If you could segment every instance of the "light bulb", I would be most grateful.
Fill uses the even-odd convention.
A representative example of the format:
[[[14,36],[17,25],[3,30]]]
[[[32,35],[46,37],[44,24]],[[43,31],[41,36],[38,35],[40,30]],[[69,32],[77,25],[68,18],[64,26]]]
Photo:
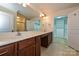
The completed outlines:
[[[44,14],[40,14],[43,16],[44,16]]]
[[[26,7],[26,3],[23,3],[22,6],[25,7]]]
[[[19,17],[17,16],[17,18],[21,18]]]
[[[41,13],[40,16],[41,17],[42,17]]]

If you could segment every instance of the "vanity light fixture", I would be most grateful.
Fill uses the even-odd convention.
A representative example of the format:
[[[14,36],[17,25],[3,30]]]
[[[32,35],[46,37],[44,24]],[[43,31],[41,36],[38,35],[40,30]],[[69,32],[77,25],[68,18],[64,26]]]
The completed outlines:
[[[46,18],[48,16],[44,13],[40,13],[40,17],[42,18]]]
[[[40,16],[41,17],[42,17],[41,13]]]
[[[40,17],[44,17],[44,14],[42,13],[40,13]]]
[[[44,16],[44,14],[41,14],[41,16]]]
[[[21,18],[19,17],[17,16],[17,18]]]

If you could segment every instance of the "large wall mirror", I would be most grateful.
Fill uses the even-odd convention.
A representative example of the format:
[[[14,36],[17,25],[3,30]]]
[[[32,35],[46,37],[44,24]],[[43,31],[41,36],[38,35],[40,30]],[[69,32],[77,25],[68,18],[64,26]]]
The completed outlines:
[[[28,8],[26,8],[19,4],[15,3],[10,3],[12,4],[0,4],[0,32],[12,32],[21,31],[19,32],[26,31],[38,31],[40,25],[38,19],[39,14],[35,11],[33,10],[28,6],[26,7]]]

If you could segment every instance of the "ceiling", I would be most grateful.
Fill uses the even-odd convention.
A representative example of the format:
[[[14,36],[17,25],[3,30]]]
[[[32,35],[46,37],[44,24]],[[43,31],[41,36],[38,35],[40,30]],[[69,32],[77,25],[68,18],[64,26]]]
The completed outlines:
[[[2,3],[2,5],[0,2],[0,6],[2,6],[12,10],[12,9],[16,11],[18,11],[25,16],[29,18],[31,17],[35,17],[39,16],[39,13],[42,12],[43,12],[47,15],[51,15],[59,11],[64,10],[68,8],[76,7],[79,6],[79,3],[30,3],[30,5],[26,7],[24,7],[20,4],[16,3],[12,3],[6,4]],[[71,10],[70,9],[70,11],[71,11]]]
[[[76,7],[79,6],[79,3],[31,3],[32,6],[39,12],[43,12],[49,15],[51,15],[56,12],[67,9],[68,8]]]
[[[37,15],[39,14],[30,7],[28,7],[30,6],[24,7],[20,4],[16,3],[0,3],[0,9],[2,9],[6,11],[9,10],[7,11],[12,11],[13,13],[16,12],[20,13],[27,17],[27,18],[31,18],[39,16]]]

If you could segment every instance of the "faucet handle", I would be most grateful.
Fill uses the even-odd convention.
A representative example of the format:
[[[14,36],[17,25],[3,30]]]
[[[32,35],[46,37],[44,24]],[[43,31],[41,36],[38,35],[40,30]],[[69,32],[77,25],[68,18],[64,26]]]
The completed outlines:
[[[21,33],[19,32],[17,32],[17,36],[21,36]]]

